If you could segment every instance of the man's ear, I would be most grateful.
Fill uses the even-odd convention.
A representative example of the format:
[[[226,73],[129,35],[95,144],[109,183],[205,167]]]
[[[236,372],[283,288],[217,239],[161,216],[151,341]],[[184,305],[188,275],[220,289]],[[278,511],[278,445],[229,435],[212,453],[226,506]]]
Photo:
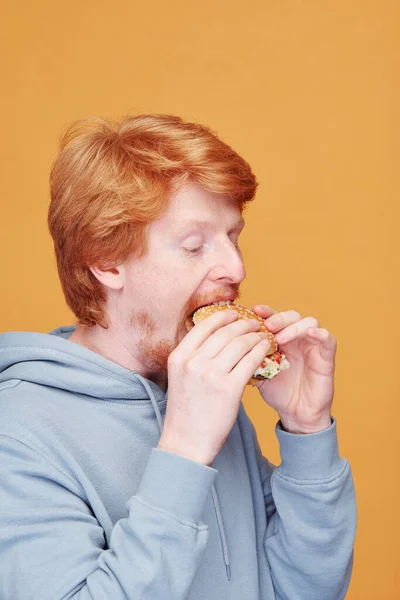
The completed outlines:
[[[108,268],[94,267],[89,267],[94,276],[105,286],[110,289],[117,290],[122,289],[124,285],[124,269],[123,265],[120,265]]]

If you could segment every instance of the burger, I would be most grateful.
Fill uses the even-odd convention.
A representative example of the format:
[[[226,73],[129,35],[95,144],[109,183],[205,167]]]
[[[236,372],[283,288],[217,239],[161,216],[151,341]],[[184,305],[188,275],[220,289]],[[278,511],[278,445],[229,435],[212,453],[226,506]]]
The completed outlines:
[[[227,300],[213,303],[209,305],[203,306],[197,309],[186,319],[185,324],[186,330],[190,331],[197,323],[211,315],[215,312],[225,310],[234,310],[239,314],[238,319],[252,319],[260,321],[260,327],[259,331],[267,334],[270,345],[266,356],[247,384],[255,386],[258,380],[271,379],[280,372],[289,368],[290,364],[283,353],[279,351],[278,345],[272,332],[267,329],[262,318],[249,309],[243,306]]]

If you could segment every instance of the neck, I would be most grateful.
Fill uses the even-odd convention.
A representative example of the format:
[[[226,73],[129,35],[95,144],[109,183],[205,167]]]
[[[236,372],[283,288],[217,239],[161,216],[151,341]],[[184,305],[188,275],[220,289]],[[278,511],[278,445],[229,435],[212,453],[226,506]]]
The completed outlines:
[[[105,329],[97,325],[90,328],[79,324],[69,338],[69,341],[79,344],[115,363],[131,371],[137,371],[144,377],[154,382],[165,394],[167,387],[167,373],[154,370],[144,364],[140,360],[135,354],[134,350],[130,350],[124,338],[123,332],[113,331],[111,327]]]

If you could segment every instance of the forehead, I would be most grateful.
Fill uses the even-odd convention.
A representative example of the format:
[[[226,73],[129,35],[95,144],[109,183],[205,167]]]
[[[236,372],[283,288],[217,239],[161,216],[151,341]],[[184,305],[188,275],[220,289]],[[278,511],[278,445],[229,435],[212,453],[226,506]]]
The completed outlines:
[[[242,227],[245,223],[238,208],[226,197],[212,193],[199,187],[197,184],[189,183],[182,187],[170,200],[167,208],[158,221],[161,228],[178,234],[192,228],[203,229],[229,228],[230,229]]]

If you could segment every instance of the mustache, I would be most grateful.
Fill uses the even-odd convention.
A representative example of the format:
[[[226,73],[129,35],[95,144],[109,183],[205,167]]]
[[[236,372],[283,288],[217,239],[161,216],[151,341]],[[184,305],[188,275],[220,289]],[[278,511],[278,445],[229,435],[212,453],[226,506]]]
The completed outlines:
[[[241,294],[238,286],[232,286],[228,289],[218,289],[213,292],[198,298],[194,299],[189,303],[186,315],[186,318],[190,316],[195,310],[201,306],[207,305],[212,303],[214,298],[220,296],[232,296],[235,302],[241,298]]]

